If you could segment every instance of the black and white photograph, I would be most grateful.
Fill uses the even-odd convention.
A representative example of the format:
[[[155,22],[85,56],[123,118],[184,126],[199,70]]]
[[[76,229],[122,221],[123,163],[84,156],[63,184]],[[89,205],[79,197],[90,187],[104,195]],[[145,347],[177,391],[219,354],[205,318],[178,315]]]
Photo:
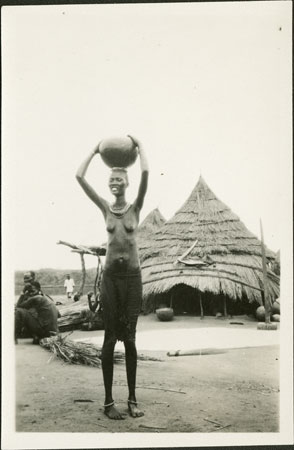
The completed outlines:
[[[293,233],[292,120],[292,1],[278,1],[6,5],[2,7],[2,401],[2,449],[6,450],[31,449],[180,447],[293,444]]]

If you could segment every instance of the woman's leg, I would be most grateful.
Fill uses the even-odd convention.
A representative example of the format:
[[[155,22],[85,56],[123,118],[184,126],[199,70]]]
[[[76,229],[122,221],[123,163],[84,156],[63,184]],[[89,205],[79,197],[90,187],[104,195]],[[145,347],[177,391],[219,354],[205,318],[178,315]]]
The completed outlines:
[[[113,400],[112,395],[113,373],[113,368],[115,340],[109,338],[105,333],[104,343],[103,343],[101,359],[102,361],[102,366],[103,376],[105,391],[105,404],[111,403]]]
[[[124,341],[126,362],[126,366],[128,386],[129,390],[128,405],[129,412],[132,417],[140,417],[145,414],[137,408],[136,389],[137,357],[136,340],[136,329],[138,317],[141,311],[142,299],[142,283],[141,274],[139,271],[136,275],[127,278],[126,293],[126,301],[127,321],[128,323],[126,332],[126,336]]]
[[[126,367],[128,387],[129,389],[129,400],[136,401],[135,393],[136,385],[137,358],[137,352],[135,344],[136,343],[132,340],[126,340],[124,343],[125,349]]]
[[[102,359],[102,367],[105,391],[105,398],[104,411],[107,416],[112,419],[123,419],[123,417],[115,407],[112,395],[113,376],[114,356],[114,349],[117,338],[116,330],[117,316],[117,293],[115,280],[105,271],[103,275],[101,286],[101,294],[100,299],[103,305],[103,316],[105,328],[104,343],[103,343],[101,359]]]
[[[145,414],[137,408],[136,392],[135,394],[136,386],[136,382],[137,360],[137,352],[135,343],[135,339],[129,339],[124,341],[125,350],[126,364],[127,379],[129,391],[128,404],[129,411],[132,417],[140,417]]]
[[[101,359],[102,359],[102,368],[104,384],[105,392],[105,396],[104,411],[107,416],[111,419],[119,420],[123,419],[122,415],[119,412],[114,405],[112,393],[113,379],[114,351],[116,340],[110,336],[105,333],[104,343],[103,343]]]

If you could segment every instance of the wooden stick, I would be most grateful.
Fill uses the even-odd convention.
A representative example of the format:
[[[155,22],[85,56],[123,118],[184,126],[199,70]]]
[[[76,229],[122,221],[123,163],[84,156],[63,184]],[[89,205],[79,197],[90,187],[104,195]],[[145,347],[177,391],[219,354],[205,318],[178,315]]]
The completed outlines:
[[[188,250],[183,253],[183,255],[178,258],[178,262],[179,261],[183,260],[187,255],[188,257],[189,252],[190,254],[191,252],[194,248],[196,245],[198,241],[198,239],[196,239],[194,243],[193,242],[192,246],[189,247]]]
[[[182,394],[186,394],[186,392],[182,391],[175,390],[162,388],[157,388],[142,386],[137,386],[137,388],[148,389],[158,390],[172,392]]]
[[[84,256],[81,252],[80,256],[82,268],[82,279],[81,286],[79,290],[79,295],[82,295],[85,283],[86,277],[86,272],[85,265]]]
[[[263,272],[264,296],[265,310],[265,323],[270,323],[271,306],[269,296],[269,291],[267,275],[266,258],[264,242],[263,235],[263,231],[261,219],[260,220],[261,241],[262,262]]]
[[[224,316],[227,317],[227,309],[226,296],[224,296]]]
[[[65,241],[61,241],[61,240],[57,242],[57,245],[63,245],[68,246],[74,249],[77,249],[77,246],[75,244],[69,243]]]
[[[170,351],[166,354],[169,356],[189,356],[193,355],[197,356],[213,354],[218,354],[223,353],[226,351],[224,349],[208,348],[204,349],[200,349],[184,350]]]
[[[211,423],[218,425],[218,426],[222,426],[223,425],[219,423],[206,418],[203,418],[203,420],[204,420]]]
[[[210,432],[214,432],[222,429],[227,428],[231,426],[231,424],[229,424],[224,426],[223,426],[210,431]]]
[[[94,283],[94,296],[96,302],[97,292],[97,288],[99,289],[100,280],[101,272],[101,259],[99,255],[98,256],[98,262],[96,271],[96,275]]]
[[[201,319],[204,319],[204,313],[203,309],[202,298],[201,293],[199,293],[200,307],[201,315]]]
[[[221,275],[208,274],[204,273],[197,273],[197,277],[201,277],[216,278],[223,279],[234,282],[234,283],[244,285],[248,287],[258,291],[263,292],[263,289],[259,287],[255,286],[252,285],[245,282]],[[163,277],[154,277],[153,279],[147,280],[144,281],[144,285],[155,282],[155,281],[159,281],[163,279]],[[175,269],[167,269],[164,273],[175,271]],[[190,276],[195,276],[195,272],[193,275],[189,274],[187,275]],[[164,278],[169,278],[168,274],[167,276],[164,276]],[[184,266],[182,270],[186,269],[184,268]]]
[[[173,306],[173,292],[171,295],[170,306],[171,310]]]
[[[57,245],[64,245],[69,247],[73,249],[73,252],[84,253],[86,254],[97,255],[97,251],[99,251],[100,250],[96,250],[96,251],[89,247],[81,245],[76,245],[65,241],[61,241],[61,240],[57,242]]]
[[[142,428],[153,429],[167,429],[167,427],[151,426],[141,424],[138,426]]]
[[[183,394],[186,394],[186,392],[182,391],[175,390],[162,388],[159,388],[147,386],[136,386],[137,390],[139,388],[143,389],[158,390],[171,392]],[[115,384],[118,386],[128,386],[125,384]]]

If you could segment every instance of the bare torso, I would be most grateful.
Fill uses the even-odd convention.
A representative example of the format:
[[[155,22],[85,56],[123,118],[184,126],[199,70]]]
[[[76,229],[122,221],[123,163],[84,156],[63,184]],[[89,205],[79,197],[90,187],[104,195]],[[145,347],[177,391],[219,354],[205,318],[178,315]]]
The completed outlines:
[[[105,218],[108,235],[108,242],[106,255],[105,268],[118,272],[126,272],[138,269],[140,267],[139,258],[136,241],[136,237],[139,220],[139,210],[132,205],[122,217],[117,216],[108,209]]]

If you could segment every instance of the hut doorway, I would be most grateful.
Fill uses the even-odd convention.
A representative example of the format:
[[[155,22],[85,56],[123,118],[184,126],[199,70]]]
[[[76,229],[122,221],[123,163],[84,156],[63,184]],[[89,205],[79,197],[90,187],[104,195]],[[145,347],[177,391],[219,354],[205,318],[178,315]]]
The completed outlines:
[[[229,316],[252,313],[254,307],[246,301],[235,301],[223,295],[215,295],[211,293],[203,293],[196,289],[184,284],[179,284],[172,289],[169,293],[170,302],[166,301],[166,306],[172,306],[174,310],[175,315],[209,316]]]
[[[256,308],[260,305],[257,303],[249,303],[247,298],[235,300],[223,295],[215,295],[209,292],[203,293],[196,289],[184,284],[180,284],[173,287],[170,291],[151,296],[144,300],[143,313],[147,314],[151,312],[155,312],[157,308],[172,307],[175,315],[206,316],[227,316],[229,317],[241,315],[254,315]]]
[[[180,315],[184,314],[196,316],[200,315],[201,313],[198,291],[191,287],[184,284],[181,284],[176,286],[170,291],[171,305],[176,315]]]
[[[184,314],[196,316],[214,316],[219,315],[226,316],[231,314],[231,301],[227,298],[221,295],[214,295],[210,293],[203,293],[196,289],[184,284],[181,284],[174,287],[170,292],[171,303],[174,310],[175,315],[182,315]]]

